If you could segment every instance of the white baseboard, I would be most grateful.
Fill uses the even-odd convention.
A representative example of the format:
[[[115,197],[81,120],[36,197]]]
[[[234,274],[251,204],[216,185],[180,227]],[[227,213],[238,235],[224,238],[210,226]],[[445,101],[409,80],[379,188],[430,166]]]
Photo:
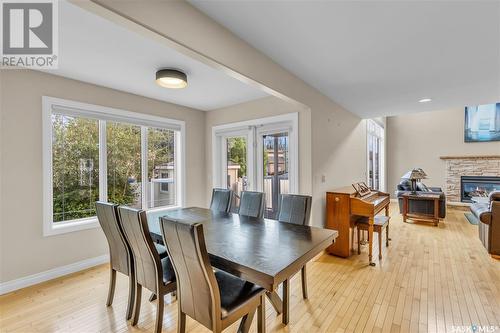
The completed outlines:
[[[87,259],[74,263],[31,275],[10,281],[0,283],[0,295],[43,282],[76,272],[95,266],[108,262],[109,262],[109,254],[105,254],[97,257]]]

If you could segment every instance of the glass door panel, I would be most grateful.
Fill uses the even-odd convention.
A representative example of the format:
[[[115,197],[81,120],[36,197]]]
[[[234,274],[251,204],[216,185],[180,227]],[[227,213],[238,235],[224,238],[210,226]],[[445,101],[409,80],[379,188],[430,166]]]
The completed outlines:
[[[235,195],[233,199],[232,207],[232,211],[237,211],[239,207],[239,201],[241,192],[248,189],[247,156],[247,137],[225,137],[226,155],[225,179],[227,188],[233,190]]]
[[[279,200],[280,194],[285,194],[289,193],[289,136],[287,132],[279,132],[281,133],[266,134],[262,135],[263,155],[263,172],[262,187],[266,197],[266,202],[265,217],[273,219],[277,217]]]

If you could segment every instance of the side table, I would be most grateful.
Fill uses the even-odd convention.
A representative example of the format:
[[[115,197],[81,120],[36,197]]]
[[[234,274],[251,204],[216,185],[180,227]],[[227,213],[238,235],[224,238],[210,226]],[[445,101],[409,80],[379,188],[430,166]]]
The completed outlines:
[[[417,221],[429,222],[434,223],[435,226],[438,226],[439,222],[439,204],[440,196],[439,194],[425,193],[406,193],[402,195],[403,201],[403,222],[407,222],[407,218]],[[409,202],[415,200],[422,200],[433,201],[434,205],[433,214],[415,213],[411,213],[409,210]]]

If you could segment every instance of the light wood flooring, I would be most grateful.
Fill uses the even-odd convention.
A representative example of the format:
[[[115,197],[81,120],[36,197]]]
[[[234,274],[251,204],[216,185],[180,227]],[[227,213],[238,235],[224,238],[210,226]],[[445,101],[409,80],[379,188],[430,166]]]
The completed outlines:
[[[360,256],[355,254],[348,259],[337,258],[325,254],[308,264],[309,300],[305,301],[301,298],[300,273],[292,279],[291,317],[289,327],[284,327],[268,301],[266,312],[267,332],[473,332],[456,330],[472,326],[500,326],[500,262],[489,257],[478,239],[476,227],[467,222],[461,210],[449,209],[447,218],[439,227],[423,224],[405,224],[392,204],[391,236],[392,240],[389,249],[384,246],[383,259],[375,268],[367,265],[366,246]],[[156,304],[147,302],[148,294],[144,296],[140,319],[137,327],[132,327],[124,320],[128,280],[119,276],[113,307],[106,308],[105,302],[108,285],[108,268],[106,264],[91,269],[11,293],[0,297],[0,332],[153,332]],[[167,295],[163,326],[163,332],[176,332],[177,305]],[[187,328],[189,332],[209,332],[188,317]],[[233,325],[227,332],[235,332],[237,327]],[[256,318],[251,331],[256,332]]]

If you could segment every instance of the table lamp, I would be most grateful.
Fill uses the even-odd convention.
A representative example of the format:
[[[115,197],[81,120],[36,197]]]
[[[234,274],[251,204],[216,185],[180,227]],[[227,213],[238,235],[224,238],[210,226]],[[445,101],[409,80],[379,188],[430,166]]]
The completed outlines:
[[[413,168],[413,169],[404,174],[401,178],[406,179],[411,181],[411,191],[414,195],[415,194],[417,189],[416,186],[417,181],[427,178],[427,174],[420,168]]]

